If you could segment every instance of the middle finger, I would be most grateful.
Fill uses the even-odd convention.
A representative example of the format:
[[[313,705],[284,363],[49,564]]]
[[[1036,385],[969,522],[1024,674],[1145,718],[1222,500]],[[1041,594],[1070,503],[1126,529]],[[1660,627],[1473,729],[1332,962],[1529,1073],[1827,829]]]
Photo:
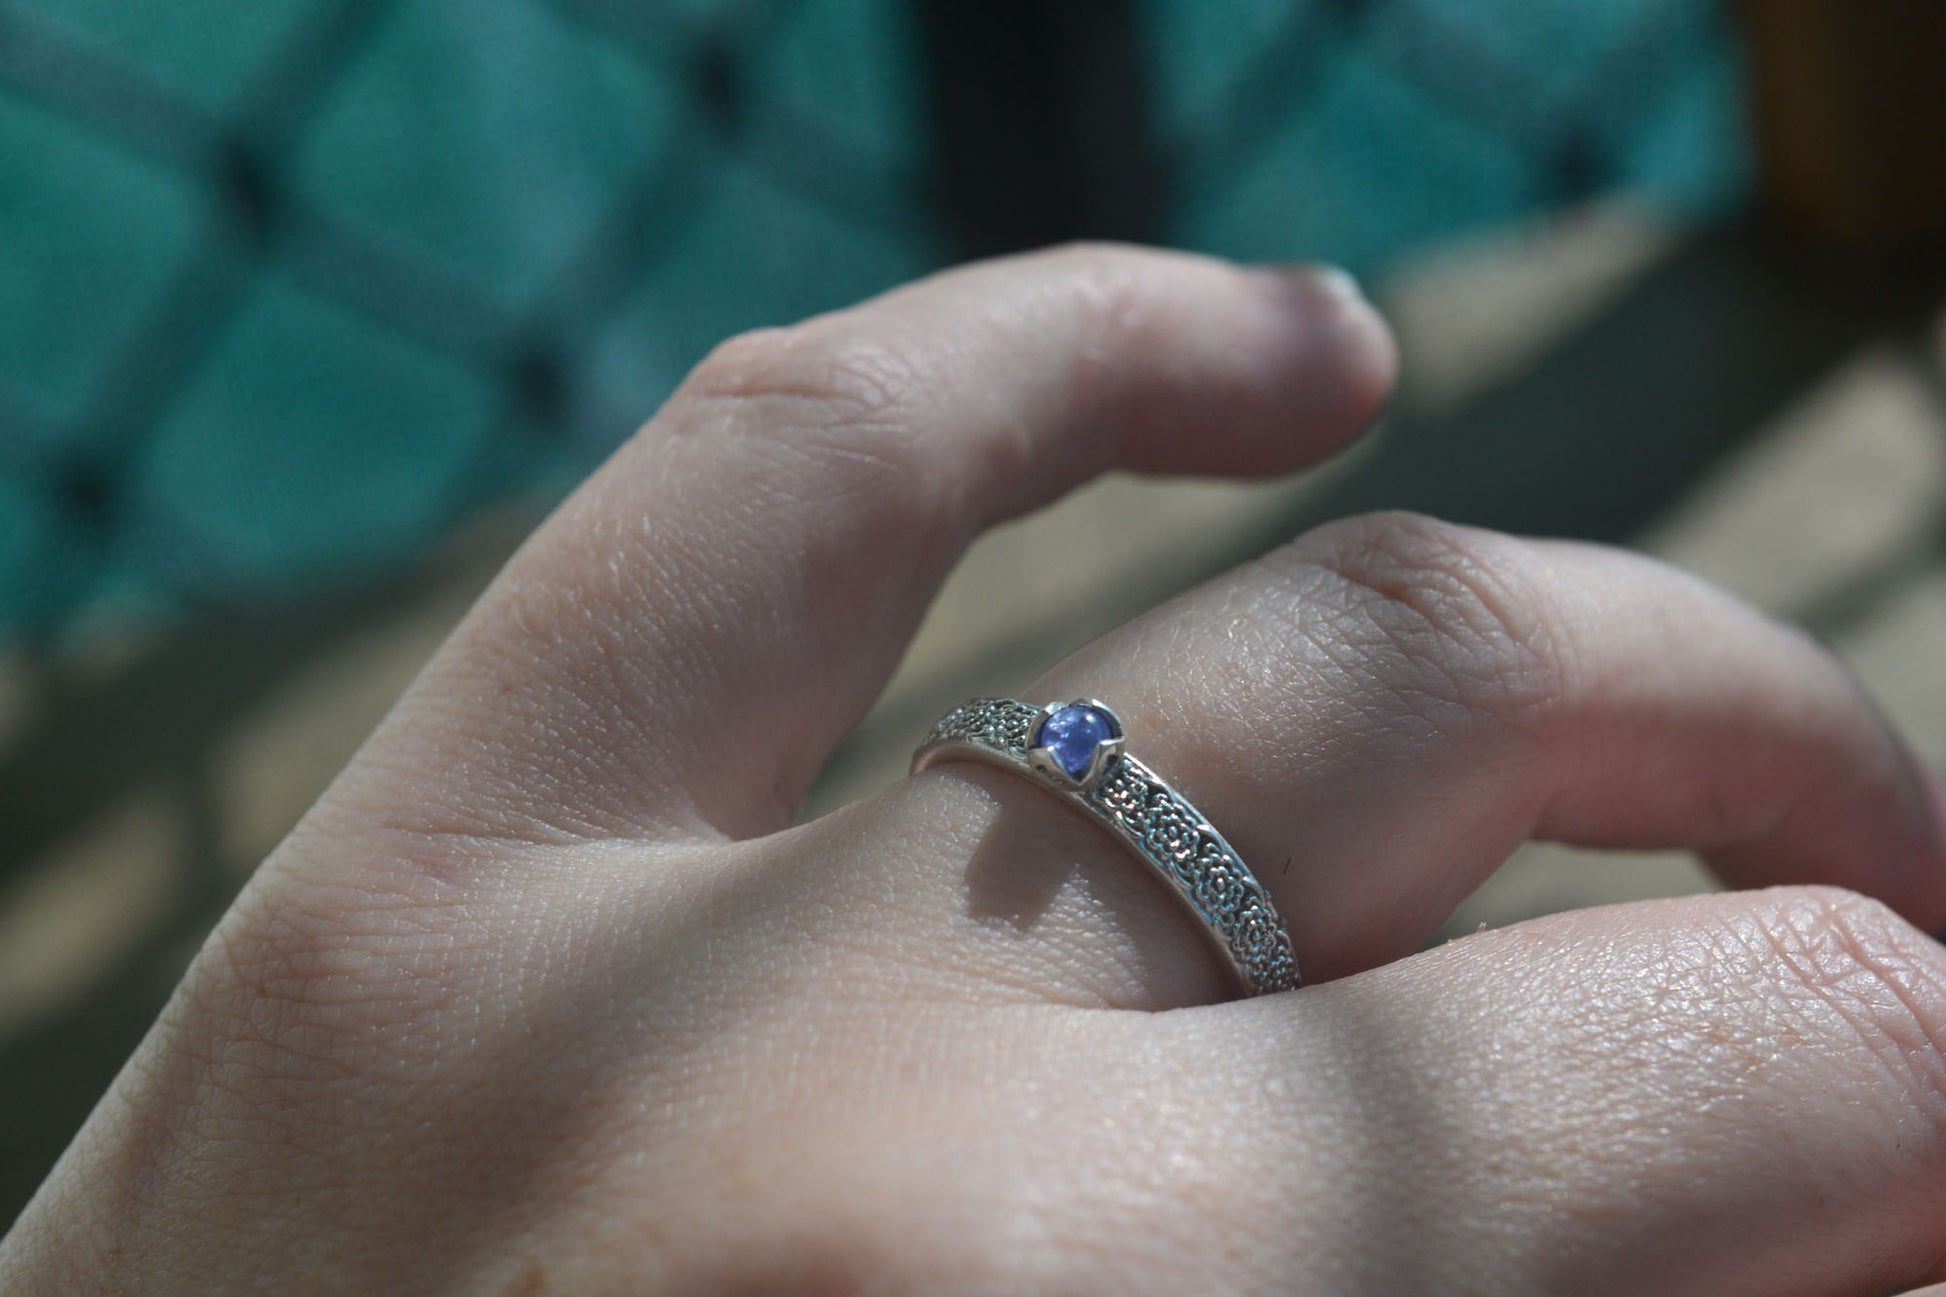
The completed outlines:
[[[1841,667],[1809,641],[1710,587],[1643,558],[1589,546],[1532,542],[1393,514],[1333,524],[1155,611],[1073,656],[1024,695],[1033,702],[1098,695],[1121,712],[1132,752],[1181,789],[1240,850],[1286,915],[1305,975],[1318,981],[1384,962],[1416,949],[1514,847],[1534,835],[1616,846],[1698,847],[1732,883],[1829,882],[1878,895],[1925,928],[1946,924],[1946,831],[1934,787]],[[927,944],[1028,979],[1019,958],[1080,977],[1081,997],[1156,1006],[1222,997],[1228,988],[1194,921],[1104,832],[1019,777],[953,762],[897,787],[832,830],[923,828],[946,859],[971,859],[957,916],[935,895],[899,913]]]

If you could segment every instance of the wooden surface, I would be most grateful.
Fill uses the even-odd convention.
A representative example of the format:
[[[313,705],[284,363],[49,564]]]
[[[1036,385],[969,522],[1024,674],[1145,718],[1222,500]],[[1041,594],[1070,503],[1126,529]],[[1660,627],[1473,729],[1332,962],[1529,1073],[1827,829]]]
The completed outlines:
[[[1748,44],[1766,201],[1785,226],[1805,241],[1836,251],[1877,251],[1906,244],[1946,242],[1946,6],[1935,0],[1742,0],[1736,7]]]

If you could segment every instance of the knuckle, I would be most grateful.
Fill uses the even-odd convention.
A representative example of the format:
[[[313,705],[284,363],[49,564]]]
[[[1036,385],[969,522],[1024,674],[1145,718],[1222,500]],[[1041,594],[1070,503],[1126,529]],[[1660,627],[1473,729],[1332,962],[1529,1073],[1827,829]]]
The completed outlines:
[[[803,503],[825,510],[841,507],[859,530],[876,531],[888,539],[952,535],[951,486],[940,473],[942,458],[923,436],[929,391],[919,344],[905,345],[896,335],[866,327],[855,312],[746,334],[721,343],[692,373],[654,424],[673,440],[706,440],[712,461],[722,451],[747,452],[751,463],[744,480],[759,483],[775,503]]]
[[[1772,997],[1805,1041],[1828,1046],[1833,1038],[1857,1044],[1863,1058],[1882,1070],[1946,1134],[1946,951],[1880,901],[1839,888],[1814,886],[1775,889],[1757,921]]]
[[[1074,295],[1083,309],[1099,309],[1101,320],[1112,321],[1125,317],[1125,308],[1138,307],[1142,300],[1141,289],[1154,281],[1155,254],[1108,241],[1082,239],[1058,244],[1028,255],[1038,260],[1042,272],[1035,278],[1052,292]]]
[[[1831,1072],[1863,1108],[1877,1109],[1889,1125],[1902,1126],[1916,1113],[1939,1138],[1946,1135],[1946,951],[1878,900],[1829,886],[1793,886],[1771,890],[1755,913],[1753,930],[1733,934],[1731,940],[1746,946],[1759,997],[1756,1034],[1766,1051],[1791,1050],[1797,1066]]]
[[[1089,364],[1096,357],[1157,354],[1165,348],[1179,322],[1179,304],[1168,277],[1159,275],[1152,257],[1112,243],[1079,242],[1063,245],[1046,254],[1051,263],[1046,283],[1080,319],[1083,334],[1097,341],[1081,354],[1073,377],[1078,389],[1072,398],[1081,407],[1112,405],[1112,369]]]
[[[1358,649],[1357,669],[1368,672],[1377,660],[1383,684],[1416,711],[1458,709],[1514,723],[1535,723],[1565,691],[1564,679],[1571,666],[1543,571],[1524,546],[1509,538],[1410,513],[1386,512],[1358,516],[1316,528],[1273,557],[1296,584],[1303,615],[1322,619],[1317,638]]]
[[[1090,323],[1111,326],[1121,325],[1144,316],[1151,300],[1147,290],[1156,282],[1150,259],[1121,245],[1096,241],[1079,241],[1060,245],[1045,254],[1051,265],[1047,283],[1074,295],[1080,307],[1091,314]]]
[[[733,428],[765,430],[785,428],[802,433],[880,430],[902,426],[913,405],[919,382],[913,362],[895,346],[841,316],[739,335],[719,344],[690,374],[672,402],[688,423],[721,423],[726,413]]]

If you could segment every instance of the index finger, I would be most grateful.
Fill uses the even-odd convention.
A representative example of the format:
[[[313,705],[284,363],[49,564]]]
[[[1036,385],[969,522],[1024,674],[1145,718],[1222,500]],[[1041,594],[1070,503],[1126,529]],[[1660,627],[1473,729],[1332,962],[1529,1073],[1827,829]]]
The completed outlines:
[[[1393,361],[1385,326],[1341,276],[1309,271],[1253,271],[1203,257],[1135,248],[1083,247],[1018,257],[945,273],[848,311],[732,341],[703,364],[658,416],[528,542],[331,797],[367,819],[487,837],[743,837],[785,826],[831,748],[870,706],[949,566],[979,530],[1039,506],[1108,468],[1254,475],[1289,471],[1333,451],[1364,425],[1388,391]]]

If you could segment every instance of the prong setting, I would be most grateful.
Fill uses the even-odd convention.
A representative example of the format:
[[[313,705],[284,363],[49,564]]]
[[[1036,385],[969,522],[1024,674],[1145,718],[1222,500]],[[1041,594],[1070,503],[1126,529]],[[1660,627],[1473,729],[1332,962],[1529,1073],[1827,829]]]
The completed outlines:
[[[1053,702],[1041,708],[1029,737],[1027,760],[1036,771],[1067,788],[1082,792],[1093,788],[1125,748],[1125,729],[1118,714],[1097,698],[1082,698],[1067,702]],[[1071,736],[1047,736],[1049,724],[1065,714],[1074,718],[1077,729],[1086,732],[1103,731],[1082,759]]]

